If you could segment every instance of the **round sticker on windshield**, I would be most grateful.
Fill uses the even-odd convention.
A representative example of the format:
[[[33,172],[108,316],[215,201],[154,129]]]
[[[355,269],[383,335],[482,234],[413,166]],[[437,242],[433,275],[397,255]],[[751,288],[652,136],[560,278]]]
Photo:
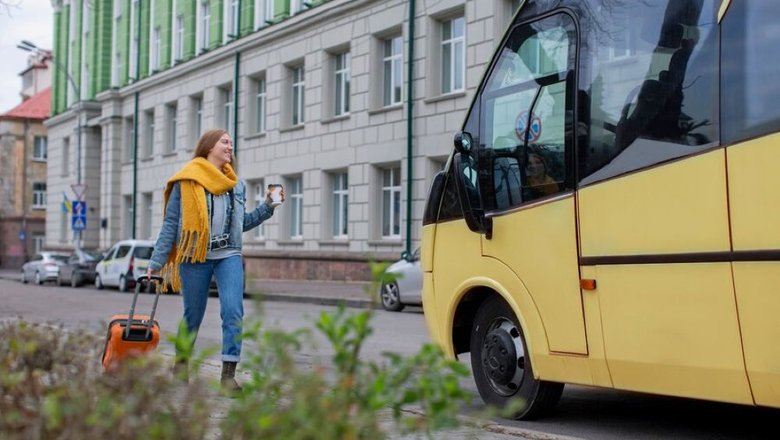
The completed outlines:
[[[526,136],[528,142],[536,142],[540,138],[542,130],[542,124],[540,118],[532,114],[529,125],[529,112],[525,111],[518,116],[515,125],[515,131],[517,138],[522,142]],[[530,130],[527,128],[530,124]]]

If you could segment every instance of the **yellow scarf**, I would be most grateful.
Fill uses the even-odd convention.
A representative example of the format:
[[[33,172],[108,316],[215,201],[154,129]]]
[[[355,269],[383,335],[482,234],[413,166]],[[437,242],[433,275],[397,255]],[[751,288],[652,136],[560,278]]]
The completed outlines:
[[[175,183],[180,182],[181,207],[180,212],[181,218],[178,245],[174,242],[168,258],[160,272],[165,281],[161,284],[164,292],[169,284],[177,292],[181,292],[181,281],[179,267],[182,262],[205,262],[208,250],[209,238],[209,218],[204,189],[212,194],[221,195],[233,188],[237,183],[238,179],[231,165],[226,163],[221,171],[205,159],[198,157],[189,162],[167,182],[164,194],[164,213],[171,192]]]

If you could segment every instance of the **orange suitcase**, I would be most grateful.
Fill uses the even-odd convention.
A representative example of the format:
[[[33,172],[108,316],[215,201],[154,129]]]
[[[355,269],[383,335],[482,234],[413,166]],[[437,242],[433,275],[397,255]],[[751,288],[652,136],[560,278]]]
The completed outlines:
[[[152,276],[150,280],[144,275],[137,279],[132,303],[129,315],[113,315],[108,327],[107,338],[102,358],[103,369],[110,370],[115,368],[126,358],[139,355],[153,350],[157,347],[160,337],[160,331],[159,324],[154,319],[159,296],[159,289],[155,289],[155,295],[153,307],[150,315],[134,315],[138,294],[144,289],[148,292],[155,287],[154,280],[159,284],[163,279],[158,276]]]

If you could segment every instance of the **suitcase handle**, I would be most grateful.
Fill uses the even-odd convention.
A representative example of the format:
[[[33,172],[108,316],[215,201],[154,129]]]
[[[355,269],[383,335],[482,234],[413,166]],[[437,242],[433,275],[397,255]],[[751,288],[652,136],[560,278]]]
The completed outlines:
[[[128,324],[125,330],[125,338],[129,338],[134,313],[138,296],[144,281],[147,285],[147,289],[156,282],[157,284],[161,284],[163,282],[163,278],[158,275],[154,275],[148,276],[144,274],[136,278],[136,285],[134,290],[134,294],[128,319]],[[150,316],[146,326],[146,333],[145,337],[148,338],[151,331],[152,324],[153,324],[160,293],[159,289],[155,288],[155,298]]]

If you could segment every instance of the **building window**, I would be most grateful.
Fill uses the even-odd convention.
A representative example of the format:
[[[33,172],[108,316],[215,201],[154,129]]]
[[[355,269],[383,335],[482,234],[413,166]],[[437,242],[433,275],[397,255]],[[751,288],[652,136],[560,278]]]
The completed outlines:
[[[153,196],[151,192],[149,193],[142,193],[142,214],[143,218],[141,222],[141,230],[139,236],[146,239],[152,239],[152,231],[151,226],[153,217],[152,213],[153,205],[152,206]]]
[[[120,87],[122,64],[122,58],[120,53],[116,52],[114,55],[114,60],[112,74],[112,86],[116,87]]]
[[[137,32],[138,28],[137,22],[139,13],[140,4],[139,0],[133,0],[131,5],[130,18],[130,28],[131,40],[129,58],[129,73],[136,81],[138,78],[138,61],[137,63],[139,40],[139,36]]]
[[[265,78],[260,78],[255,81],[255,88],[256,92],[255,97],[255,133],[261,133],[266,131],[266,110],[267,106],[266,83]]]
[[[335,56],[335,104],[334,115],[338,116],[350,113],[350,84],[351,76],[350,72],[351,58],[349,51]]]
[[[225,88],[220,89],[221,95],[222,110],[220,118],[220,122],[226,130],[230,131],[233,126],[233,92],[232,85]]]
[[[132,116],[124,119],[124,134],[122,142],[123,144],[123,159],[126,163],[133,159],[134,151],[134,144],[135,133],[134,120]]]
[[[303,235],[303,202],[302,177],[294,177],[289,179],[287,187],[286,195],[289,199],[290,213],[290,238],[295,239],[301,239]]]
[[[208,1],[204,1],[199,3],[196,20],[196,52],[199,53],[209,47],[210,35],[210,5]]]
[[[33,198],[32,207],[38,209],[42,209],[46,207],[46,182],[33,182],[32,187],[33,194]]]
[[[177,104],[174,103],[166,105],[166,131],[167,135],[165,144],[164,145],[165,151],[167,154],[176,150],[177,136]]]
[[[45,236],[43,235],[32,235],[33,252],[37,254],[38,253],[42,252],[45,246]]]
[[[306,9],[306,3],[308,3],[304,0],[290,0],[290,14],[296,14]]]
[[[122,236],[127,237],[133,237],[133,198],[131,195],[123,196],[123,218],[124,230]]]
[[[48,156],[48,144],[47,137],[43,136],[34,136],[33,155],[33,160],[46,161]]]
[[[151,48],[150,73],[160,70],[160,57],[161,33],[159,27],[155,27],[152,33],[151,42]]]
[[[304,97],[305,90],[304,75],[304,66],[300,66],[292,69],[292,126],[302,125],[304,122],[304,108],[305,104]]]
[[[183,58],[184,48],[184,17],[181,15],[177,15],[175,21],[174,26],[175,26],[173,34],[174,36],[174,42],[173,46],[174,52],[173,57],[174,61],[178,61]]]
[[[145,157],[151,157],[154,151],[155,133],[155,112],[152,110],[145,112],[145,118],[147,123],[145,152]]]
[[[62,156],[61,175],[65,176],[69,175],[70,171],[70,138],[63,138],[62,149]]]
[[[202,130],[203,108],[203,100],[202,96],[191,97],[191,126],[193,131],[191,133],[191,140],[190,144],[194,147],[198,140],[201,135]]]
[[[332,232],[333,238],[346,238],[348,235],[348,208],[349,204],[348,195],[348,176],[346,172],[332,174]]]
[[[264,183],[264,180],[261,179],[253,182],[254,192],[254,206],[255,208],[266,202],[265,201],[265,197],[266,191]],[[265,236],[265,230],[264,225],[262,222],[258,227],[254,228],[254,234],[253,238],[257,240],[262,240]]]
[[[254,26],[255,30],[265,26],[271,21],[273,20],[273,8],[274,0],[254,0],[255,22],[254,20],[255,25]]]
[[[385,169],[382,172],[382,238],[400,238],[400,197],[401,193],[400,172],[400,167]]]
[[[402,89],[402,40],[401,36],[397,36],[383,41],[383,101],[384,107],[401,103]]]
[[[463,17],[459,17],[442,23],[442,38],[441,42],[442,66],[442,93],[449,93],[464,89],[465,65],[465,21]]]
[[[239,0],[224,0],[224,7],[225,9],[224,14],[225,18],[224,23],[224,30],[223,41],[226,42],[231,39],[238,38],[239,34],[238,18],[239,4]]]

